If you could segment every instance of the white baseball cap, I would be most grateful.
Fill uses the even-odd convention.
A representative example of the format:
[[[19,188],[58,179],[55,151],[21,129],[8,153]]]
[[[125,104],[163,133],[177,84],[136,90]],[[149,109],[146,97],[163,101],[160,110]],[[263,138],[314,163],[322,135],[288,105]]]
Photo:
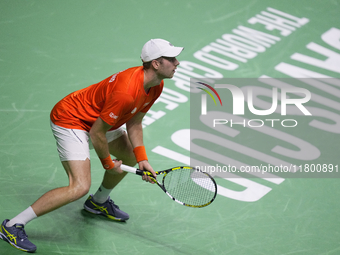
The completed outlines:
[[[145,44],[142,49],[141,58],[143,62],[147,62],[151,61],[160,57],[175,57],[179,55],[182,51],[185,48],[181,47],[176,47],[174,46],[169,42],[165,40],[161,39],[152,39],[145,43]]]

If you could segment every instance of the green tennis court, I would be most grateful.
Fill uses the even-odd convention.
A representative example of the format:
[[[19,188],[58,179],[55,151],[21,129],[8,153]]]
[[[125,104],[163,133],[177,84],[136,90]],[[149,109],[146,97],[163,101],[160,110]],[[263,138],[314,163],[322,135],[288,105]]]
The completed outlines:
[[[256,0],[169,1],[47,0],[0,0],[0,7],[0,193],[0,220],[13,217],[26,208],[48,190],[69,184],[59,159],[49,122],[49,114],[53,106],[62,98],[71,92],[98,82],[117,72],[133,66],[141,65],[140,54],[143,44],[151,38],[163,38],[178,46],[186,47],[178,59],[181,63],[173,79],[165,81],[165,91],[144,120],[144,139],[149,159],[154,169],[162,170],[182,164],[209,165],[223,164],[255,166],[289,164],[310,169],[309,174],[290,177],[276,175],[267,177],[214,173],[218,188],[217,198],[211,205],[199,209],[187,208],[171,201],[158,187],[144,182],[137,176],[130,174],[113,192],[110,197],[131,217],[126,223],[119,223],[89,214],[82,209],[86,197],[31,222],[25,228],[30,240],[38,247],[37,254],[149,254],[171,254],[290,255],[340,255],[339,184],[340,90],[340,71],[340,0],[313,1],[307,0],[284,1]],[[271,127],[262,132],[238,125],[234,136],[215,131],[197,130],[189,119],[193,109],[193,96],[189,88],[191,78],[234,78],[235,79],[268,77],[275,78],[297,78],[301,77],[322,78],[318,83],[300,85],[313,95],[306,105],[313,109],[312,116],[292,115],[288,112],[285,118],[299,121],[296,127],[286,128],[278,122],[273,128],[268,120],[264,125]],[[217,148],[223,148],[223,160],[219,161],[202,152],[190,150],[190,141],[196,140],[203,147],[201,132],[223,142]],[[96,191],[102,180],[103,168],[92,150],[92,193]],[[0,242],[0,254],[22,254],[5,242]],[[319,175],[323,165],[329,173]],[[282,120],[282,115],[275,113],[273,118]],[[271,89],[272,85],[262,84],[262,88]]]

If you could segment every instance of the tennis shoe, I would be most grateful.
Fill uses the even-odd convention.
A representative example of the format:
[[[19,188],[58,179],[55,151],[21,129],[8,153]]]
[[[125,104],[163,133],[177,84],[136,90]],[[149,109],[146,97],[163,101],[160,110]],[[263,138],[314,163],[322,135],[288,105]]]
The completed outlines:
[[[22,251],[32,253],[36,251],[37,247],[32,243],[28,240],[28,237],[24,229],[24,225],[22,224],[16,224],[11,227],[6,227],[6,223],[10,220],[7,219],[5,220],[4,220],[0,227],[0,238],[7,242],[12,246]]]
[[[129,219],[129,215],[121,210],[119,208],[109,197],[106,202],[105,202],[101,204],[98,203],[93,200],[93,195],[90,195],[84,204],[84,209],[89,212],[94,214],[101,215],[108,217],[110,219],[117,221],[125,221]]]

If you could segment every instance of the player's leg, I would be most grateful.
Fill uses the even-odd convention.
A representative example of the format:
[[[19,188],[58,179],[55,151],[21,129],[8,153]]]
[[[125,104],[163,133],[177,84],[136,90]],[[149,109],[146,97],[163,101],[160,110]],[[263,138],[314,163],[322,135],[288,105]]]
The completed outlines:
[[[118,206],[110,199],[110,194],[114,187],[126,176],[125,172],[117,175],[113,175],[105,171],[103,180],[101,185],[97,191],[94,195],[90,195],[88,199],[84,205],[84,209],[92,213],[99,214],[109,217],[111,219],[121,221],[127,220],[130,216],[128,214],[120,210]],[[123,161],[123,163],[132,166],[136,164],[135,155],[134,157],[132,146],[125,132],[121,130],[117,130],[116,132],[109,133],[107,136],[110,154],[114,155],[118,159]]]
[[[69,180],[69,185],[64,187],[57,188],[47,192],[42,196],[31,206],[34,211],[38,217],[43,215],[65,205],[69,203],[77,200],[84,196],[88,193],[91,183],[90,159],[86,158],[88,159],[82,161],[78,160],[72,161],[62,161],[62,164],[68,176]]]
[[[64,187],[57,188],[49,191],[42,196],[28,208],[10,220],[6,220],[2,223],[0,231],[0,237],[16,248],[23,251],[33,252],[36,250],[36,246],[28,240],[27,234],[25,233],[24,228],[26,224],[35,218],[43,215],[78,199],[87,194],[90,187],[91,180],[90,167],[90,160],[87,159],[83,161],[64,161],[62,163],[69,177],[69,185]]]
[[[40,216],[78,199],[87,194],[91,184],[91,171],[89,147],[89,137],[88,132],[82,130],[70,129],[64,128],[56,125],[51,122],[51,126],[53,134],[56,140],[60,159],[69,179],[69,185],[67,186],[55,189],[48,192],[38,199],[32,206],[37,216]]]
[[[6,219],[2,224],[0,228],[0,237],[11,244],[14,247],[24,251],[34,252],[36,250],[36,246],[29,241],[25,232],[24,227],[28,222],[37,217],[45,214],[82,197],[87,193],[90,187],[91,180],[88,139],[88,134],[86,131],[61,128],[51,123],[52,130],[57,142],[60,159],[69,178],[69,185],[67,186],[51,190],[43,195],[38,200],[25,210],[10,220]]]

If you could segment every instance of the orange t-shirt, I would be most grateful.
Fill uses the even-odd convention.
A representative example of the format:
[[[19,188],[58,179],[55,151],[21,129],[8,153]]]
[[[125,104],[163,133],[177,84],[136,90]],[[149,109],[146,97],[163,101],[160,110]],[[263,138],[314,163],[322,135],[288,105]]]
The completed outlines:
[[[134,67],[113,75],[98,83],[72,93],[67,96],[57,103],[52,110],[50,116],[53,123],[64,128],[79,129],[89,131],[98,117],[107,123],[112,126],[111,130],[116,129],[132,118],[136,113],[141,112],[146,113],[160,95],[164,84],[163,80],[159,85],[151,88],[147,95],[144,89],[144,74],[143,67]]]

